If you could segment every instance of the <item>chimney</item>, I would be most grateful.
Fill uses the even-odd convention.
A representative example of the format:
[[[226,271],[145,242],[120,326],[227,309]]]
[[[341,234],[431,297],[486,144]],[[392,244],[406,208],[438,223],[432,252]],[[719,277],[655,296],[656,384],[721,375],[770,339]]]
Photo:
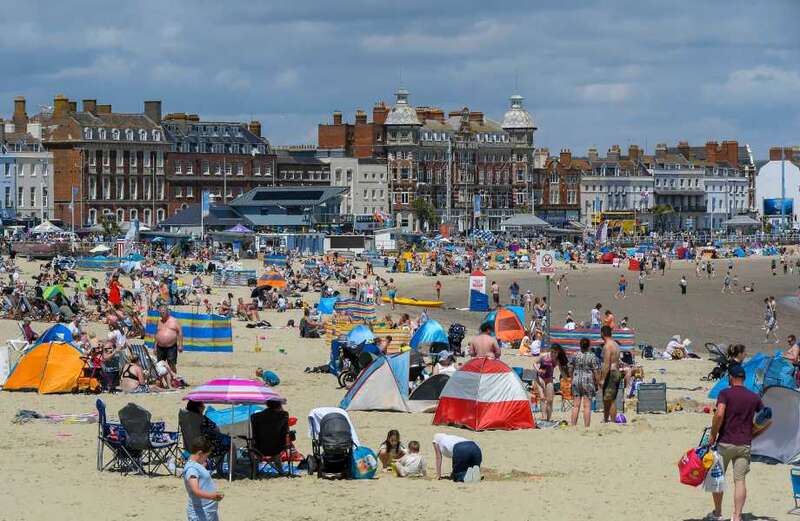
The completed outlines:
[[[26,113],[26,101],[24,97],[20,96],[14,98],[14,109],[13,120],[15,127],[17,131],[21,131],[25,129],[28,121],[28,117]]]
[[[367,117],[366,113],[362,110],[358,109],[355,114],[355,123],[358,124],[366,124],[367,122]]]
[[[593,146],[588,149],[587,154],[589,160],[592,161],[597,161],[599,156],[597,148]]]
[[[619,146],[619,145],[614,144],[608,151],[607,156],[608,160],[617,161],[620,159],[621,152],[619,151],[621,150]]]
[[[62,118],[66,116],[69,110],[69,101],[67,97],[63,95],[59,94],[54,97],[53,114],[53,118],[56,119]]]
[[[262,127],[260,121],[255,120],[251,120],[248,126],[249,130],[258,137],[262,137]]]
[[[725,159],[730,165],[734,167],[738,167],[738,142],[734,140],[727,140],[722,142],[722,152],[724,155]]]
[[[667,150],[667,145],[664,143],[660,143],[656,145],[655,150],[655,155],[657,159],[662,159],[666,156]]]
[[[564,167],[568,167],[571,163],[571,153],[570,149],[563,148],[560,152],[559,161],[560,165]]]
[[[70,113],[77,113],[77,101],[72,101],[71,99],[68,103]]]
[[[82,99],[83,111],[92,114],[96,114],[97,104],[96,99]]]
[[[389,111],[384,102],[381,101],[375,104],[373,108],[373,123],[377,124],[382,125],[384,124]]]
[[[679,152],[685,159],[690,160],[692,159],[691,154],[691,149],[687,141],[680,141],[677,148]]]
[[[794,157],[794,151],[789,147],[771,147],[769,150],[769,161],[779,161],[783,160],[792,161]]]
[[[333,114],[333,125],[342,125],[342,115],[341,111],[336,110]]]
[[[98,104],[96,114],[111,114],[112,110],[112,105],[110,104]]]
[[[705,144],[705,149],[706,161],[710,163],[717,163],[717,151],[718,145],[716,141],[710,141]]]
[[[148,101],[144,101],[144,112],[146,116],[150,119],[156,124],[160,124],[162,116],[162,109],[160,100],[152,100]]]
[[[640,150],[638,146],[639,145],[631,144],[633,145],[629,145],[628,151],[628,155],[630,160],[635,162],[639,161],[640,157]]]

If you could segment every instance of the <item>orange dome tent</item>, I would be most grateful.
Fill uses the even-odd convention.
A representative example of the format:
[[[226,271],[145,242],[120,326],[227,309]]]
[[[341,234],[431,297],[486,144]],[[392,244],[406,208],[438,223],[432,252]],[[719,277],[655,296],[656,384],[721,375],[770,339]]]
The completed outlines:
[[[81,354],[77,348],[62,341],[50,341],[36,345],[23,355],[11,372],[2,389],[9,391],[36,391],[41,394],[68,393],[75,390],[84,365]]]
[[[489,322],[498,341],[513,343],[520,342],[525,335],[524,327],[518,316],[513,310],[501,306],[487,315],[483,322]]]

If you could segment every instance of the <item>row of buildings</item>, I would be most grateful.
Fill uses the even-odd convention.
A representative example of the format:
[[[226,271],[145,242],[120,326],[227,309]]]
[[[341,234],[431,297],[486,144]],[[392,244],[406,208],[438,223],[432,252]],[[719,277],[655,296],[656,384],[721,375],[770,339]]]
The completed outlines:
[[[592,147],[583,156],[563,148],[557,155],[535,145],[536,125],[521,96],[510,96],[508,109],[498,121],[467,107],[451,111],[429,106],[413,106],[408,92],[400,88],[393,105],[377,102],[370,115],[358,109],[352,122],[345,122],[341,112],[334,112],[331,121],[319,124],[317,146],[274,147],[262,134],[261,122],[203,121],[194,113],[162,113],[161,101],[145,101],[141,112],[123,113],[89,98],[79,103],[59,94],[52,105],[29,117],[24,97],[15,98],[11,117],[0,121],[0,211],[3,219],[30,220],[53,219],[77,228],[113,219],[121,224],[136,219],[148,226],[156,226],[177,213],[199,204],[203,192],[209,192],[217,204],[225,205],[257,187],[340,187],[342,198],[329,222],[350,223],[355,228],[389,218],[406,231],[421,228],[413,202],[423,198],[434,207],[441,221],[460,231],[475,227],[497,231],[503,221],[518,213],[534,213],[553,225],[596,224],[609,216],[634,215],[637,221],[665,229],[716,229],[731,216],[760,212],[761,202],[756,200],[757,165],[748,146],[734,141],[708,142],[701,146],[657,144],[652,153],[631,144],[626,151],[615,145],[602,155]]]

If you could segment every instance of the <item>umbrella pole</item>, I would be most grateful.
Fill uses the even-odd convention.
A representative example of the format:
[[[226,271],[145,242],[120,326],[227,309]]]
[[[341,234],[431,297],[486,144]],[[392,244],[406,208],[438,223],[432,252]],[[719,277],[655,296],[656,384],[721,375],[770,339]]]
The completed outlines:
[[[234,461],[234,446],[232,433],[234,417],[234,409],[232,404],[231,406],[231,434],[229,434],[230,445],[229,466],[229,482],[232,482],[233,471]]]

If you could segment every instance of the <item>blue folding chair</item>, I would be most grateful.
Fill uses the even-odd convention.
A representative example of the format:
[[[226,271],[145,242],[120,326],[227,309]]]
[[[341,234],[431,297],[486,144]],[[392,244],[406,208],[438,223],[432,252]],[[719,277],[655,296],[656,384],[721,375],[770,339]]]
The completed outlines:
[[[118,471],[123,470],[129,466],[130,462],[125,450],[126,437],[126,433],[121,424],[108,422],[105,403],[100,399],[96,399],[96,406],[98,413],[97,469],[99,471],[111,470]],[[105,455],[106,451],[110,451],[111,457],[110,461],[105,462]]]
[[[800,515],[800,466],[793,466],[790,470],[790,476],[792,487],[793,495],[795,506],[787,513],[795,515]]]

